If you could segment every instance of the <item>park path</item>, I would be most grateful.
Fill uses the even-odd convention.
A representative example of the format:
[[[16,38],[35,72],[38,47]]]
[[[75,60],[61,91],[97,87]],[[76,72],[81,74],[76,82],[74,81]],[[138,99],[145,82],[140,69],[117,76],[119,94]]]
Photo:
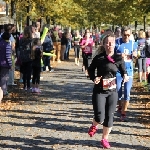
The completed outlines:
[[[88,80],[81,71],[81,67],[74,66],[74,61],[71,56],[71,60],[68,62],[63,62],[57,65],[53,73],[42,73],[43,79],[41,84],[42,91],[42,95],[35,95],[27,93],[23,97],[19,96],[17,102],[8,102],[8,108],[6,105],[0,108],[0,150],[100,150],[100,142],[102,130],[102,126],[99,126],[98,132],[94,137],[90,138],[87,133],[89,126],[91,125],[93,114],[91,99],[93,85],[92,81]],[[149,150],[150,146],[150,142],[146,137],[150,134],[149,130],[145,128],[145,126],[139,123],[137,118],[141,115],[141,110],[137,108],[133,107],[136,102],[133,98],[129,110],[129,122],[120,122],[116,114],[114,120],[114,126],[110,136],[109,140],[112,146],[111,150]]]

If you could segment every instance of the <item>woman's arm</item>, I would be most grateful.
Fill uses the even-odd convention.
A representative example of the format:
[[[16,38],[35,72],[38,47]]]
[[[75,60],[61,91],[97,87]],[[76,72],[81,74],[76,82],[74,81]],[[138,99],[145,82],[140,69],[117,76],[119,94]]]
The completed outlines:
[[[120,62],[119,66],[119,70],[121,74],[122,77],[124,77],[124,75],[127,75],[127,72],[125,68],[125,64],[123,59],[121,59]]]
[[[97,58],[98,57],[94,57],[91,64],[90,65],[88,69],[88,73],[91,80],[94,82],[95,78],[96,78],[95,74],[95,70],[97,67],[97,62],[96,64],[97,60],[96,62]]]
[[[8,43],[6,47],[6,59],[10,68],[12,67],[12,63],[11,52],[12,50],[10,44]]]

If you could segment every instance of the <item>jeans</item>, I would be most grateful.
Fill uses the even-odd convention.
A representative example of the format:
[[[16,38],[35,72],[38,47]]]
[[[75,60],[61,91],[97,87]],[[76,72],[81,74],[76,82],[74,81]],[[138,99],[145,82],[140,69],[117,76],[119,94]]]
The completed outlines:
[[[68,43],[66,47],[66,49],[64,55],[64,59],[67,60],[69,59],[69,51],[71,47],[72,46]]]
[[[9,70],[9,74],[8,85],[13,85],[14,83],[14,70]]]
[[[7,83],[9,76],[9,69],[4,67],[0,67],[0,86],[3,91],[3,95],[6,95],[7,93]]]
[[[130,77],[128,82],[125,82],[124,85],[124,99],[123,100],[129,101],[130,99],[130,93],[133,81],[133,77]],[[123,78],[120,76],[116,76],[116,80],[117,86],[118,96],[119,100],[122,100],[122,90]]]
[[[49,56],[44,56],[43,58],[43,62],[44,66],[43,67],[43,71],[47,70],[46,69],[46,66],[48,66],[49,72],[51,70],[50,61],[51,57]]]

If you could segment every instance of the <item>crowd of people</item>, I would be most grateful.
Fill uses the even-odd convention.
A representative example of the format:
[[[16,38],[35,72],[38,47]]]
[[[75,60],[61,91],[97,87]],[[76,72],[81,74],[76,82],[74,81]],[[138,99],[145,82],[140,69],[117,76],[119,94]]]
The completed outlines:
[[[94,83],[92,99],[94,114],[92,125],[89,129],[88,134],[92,137],[97,132],[99,123],[103,125],[103,132],[101,144],[104,148],[110,148],[110,145],[108,141],[108,137],[113,125],[113,119],[117,104],[118,102],[118,112],[120,117],[120,121],[127,121],[127,111],[130,99],[130,92],[132,87],[134,71],[138,69],[139,77],[138,82],[148,82],[150,85],[150,71],[149,67],[150,63],[150,31],[145,32],[141,29],[138,34],[133,34],[129,27],[116,27],[115,32],[109,29],[100,32],[92,31],[92,32],[88,29],[83,33],[78,30],[72,31],[66,29],[62,31],[62,30],[56,27],[49,29],[43,41],[41,40],[41,36],[44,32],[40,33],[38,27],[34,26],[26,26],[23,33],[17,32],[15,26],[11,24],[1,26],[0,51],[1,52],[0,59],[0,86],[4,96],[8,95],[7,86],[10,85],[15,85],[14,80],[14,72],[16,68],[19,68],[20,74],[20,82],[23,82],[23,89],[28,92],[39,93],[41,92],[39,85],[40,85],[40,75],[42,71],[46,71],[53,72],[54,70],[51,65],[51,61],[56,61],[59,63],[69,60],[69,52],[72,47],[74,48],[74,57],[76,66],[80,66],[81,54],[83,59],[82,70],[87,78],[90,78]],[[97,69],[97,75],[94,73]],[[124,85],[124,91],[121,89]],[[135,60],[135,66],[133,65]],[[32,79],[32,85],[30,84]]]
[[[14,81],[14,73],[15,69],[20,70],[20,78],[19,82],[23,83],[23,89],[26,91],[30,91],[40,93],[41,91],[39,87],[40,81],[40,72],[45,71],[53,72],[54,70],[51,65],[51,61],[57,61],[57,63],[61,63],[63,61],[69,61],[69,51],[73,46],[75,54],[74,60],[75,58],[75,65],[80,66],[80,60],[79,62],[82,48],[83,65],[82,69],[85,71],[85,75],[88,77],[87,69],[89,65],[89,61],[92,57],[92,49],[94,45],[100,38],[94,32],[92,33],[88,30],[85,31],[85,33],[81,33],[79,30],[71,31],[67,29],[62,30],[56,26],[52,29],[48,29],[44,38],[44,40],[41,40],[44,30],[44,28],[41,32],[39,26],[34,25],[26,26],[24,29],[23,33],[16,31],[16,26],[12,24],[6,24],[0,26],[0,35],[1,49],[3,49],[1,53],[5,54],[5,50],[6,51],[10,54],[1,56],[1,67],[0,76],[1,74],[0,86],[3,91],[3,96],[8,95],[7,86],[10,85],[16,85]],[[1,46],[5,43],[5,48]],[[5,49],[8,47],[9,51]],[[86,42],[86,46],[84,45]],[[32,85],[30,84],[32,81]]]

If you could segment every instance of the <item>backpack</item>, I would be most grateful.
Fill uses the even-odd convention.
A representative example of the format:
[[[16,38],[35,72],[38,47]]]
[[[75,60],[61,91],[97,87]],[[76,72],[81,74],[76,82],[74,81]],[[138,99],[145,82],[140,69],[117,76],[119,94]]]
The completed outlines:
[[[47,53],[50,53],[53,49],[53,44],[52,46],[51,41],[46,41],[48,42],[44,42],[43,45],[43,51]]]
[[[30,62],[31,60],[31,40],[26,40],[22,39],[20,42],[19,47],[20,55],[20,59],[22,63],[25,62]]]

